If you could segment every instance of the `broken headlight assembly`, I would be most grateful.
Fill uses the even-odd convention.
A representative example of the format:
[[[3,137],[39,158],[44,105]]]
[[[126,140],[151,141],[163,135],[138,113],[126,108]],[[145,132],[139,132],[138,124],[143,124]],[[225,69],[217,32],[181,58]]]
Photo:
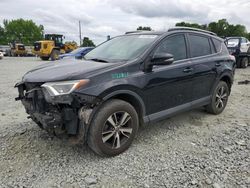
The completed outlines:
[[[69,81],[53,82],[49,82],[42,85],[41,87],[45,88],[51,96],[57,96],[70,94],[73,91],[80,88],[81,87],[87,84],[89,81],[88,79],[85,79],[81,80]]]
[[[73,99],[71,95],[68,94],[72,93],[75,90],[80,88],[87,84],[89,81],[88,79],[85,79],[81,80],[68,81],[54,82],[50,82],[46,83],[41,86],[43,89],[45,98],[47,102],[52,103],[58,103],[71,104],[71,103]]]

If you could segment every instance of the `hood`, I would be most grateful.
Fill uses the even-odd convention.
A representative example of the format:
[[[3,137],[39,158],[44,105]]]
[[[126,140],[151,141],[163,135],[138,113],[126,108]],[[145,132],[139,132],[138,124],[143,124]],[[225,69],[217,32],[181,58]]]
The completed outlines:
[[[68,53],[63,54],[59,55],[59,58],[70,57],[71,56],[75,56],[77,54]]]
[[[58,61],[44,64],[37,67],[31,70],[24,75],[22,81],[25,82],[51,82],[56,81],[71,80],[75,80],[87,78],[89,77],[96,72],[102,69],[110,68],[119,65],[119,63],[106,63],[90,61],[80,60],[82,61],[71,59],[69,63],[69,61]]]

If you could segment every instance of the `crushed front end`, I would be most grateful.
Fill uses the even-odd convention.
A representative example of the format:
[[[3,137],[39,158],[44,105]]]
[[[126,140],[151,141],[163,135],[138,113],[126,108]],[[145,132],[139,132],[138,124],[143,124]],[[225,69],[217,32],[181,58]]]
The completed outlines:
[[[26,111],[29,115],[28,117],[38,124],[41,128],[46,130],[50,133],[54,135],[62,134],[63,133],[68,135],[71,137],[75,137],[79,140],[85,140],[84,138],[89,119],[92,111],[96,104],[100,101],[97,97],[81,94],[82,93],[73,92],[71,87],[72,83],[66,82],[63,87],[56,83],[24,83],[22,82],[15,85],[18,89],[19,95],[15,100],[20,100],[24,106]]]

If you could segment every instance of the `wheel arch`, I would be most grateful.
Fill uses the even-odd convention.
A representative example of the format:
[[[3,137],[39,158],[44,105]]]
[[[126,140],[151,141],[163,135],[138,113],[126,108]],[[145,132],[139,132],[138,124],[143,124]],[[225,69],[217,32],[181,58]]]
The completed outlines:
[[[118,90],[111,93],[110,93],[103,97],[103,101],[106,101],[112,99],[119,99],[125,101],[129,103],[134,107],[138,114],[140,122],[142,121],[146,114],[146,110],[144,102],[140,96],[136,93],[134,91],[126,90]]]
[[[226,82],[227,86],[228,84],[229,91],[231,94],[231,87],[233,83],[233,81],[231,77],[229,75],[225,74],[226,75],[222,75],[219,81],[222,81]]]

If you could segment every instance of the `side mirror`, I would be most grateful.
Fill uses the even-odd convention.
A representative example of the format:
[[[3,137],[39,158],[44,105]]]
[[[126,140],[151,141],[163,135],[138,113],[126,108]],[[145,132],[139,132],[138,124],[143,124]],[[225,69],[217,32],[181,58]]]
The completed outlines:
[[[158,53],[154,54],[154,55],[151,60],[151,65],[169,65],[173,63],[174,59],[172,54],[166,53]]]

